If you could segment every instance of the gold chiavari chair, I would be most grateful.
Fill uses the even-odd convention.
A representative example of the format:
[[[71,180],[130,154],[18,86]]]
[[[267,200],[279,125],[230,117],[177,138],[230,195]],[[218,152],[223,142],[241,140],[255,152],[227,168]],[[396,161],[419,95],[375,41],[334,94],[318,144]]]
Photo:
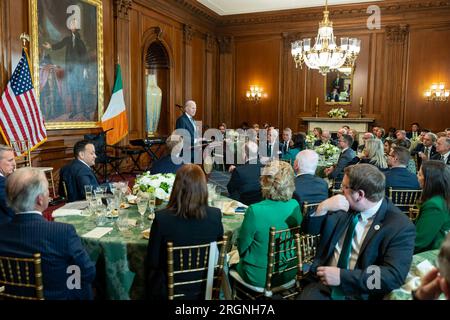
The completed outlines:
[[[410,207],[409,210],[409,217],[412,222],[413,222],[418,218],[419,214],[419,211],[421,211],[417,208]]]
[[[297,286],[301,291],[301,281],[306,273],[309,272],[309,268],[313,261],[315,257],[317,252],[317,248],[320,240],[320,235],[315,235],[305,234],[301,235],[297,233],[295,237],[297,252],[297,256],[299,257],[298,262]]]
[[[389,198],[395,206],[396,206],[403,212],[408,215],[409,213],[409,209],[415,207],[417,202],[421,196],[422,190],[409,190],[393,189],[391,186],[389,189]]]
[[[218,241],[216,245],[220,248],[218,259],[212,263],[213,270],[209,269],[211,249],[210,248],[210,243],[190,246],[180,246],[174,247],[172,242],[167,242],[168,264],[167,282],[168,288],[168,299],[171,300],[183,298],[185,295],[179,289],[186,288],[190,285],[194,285],[199,284],[204,288],[205,294],[208,286],[208,280],[212,281],[212,292],[211,297],[216,300],[219,295],[220,289],[223,279],[223,271],[225,256],[225,250],[227,246],[228,237],[224,235],[222,241]],[[208,272],[213,276],[208,279]]]
[[[2,298],[24,300],[44,300],[41,261],[41,257],[40,253],[35,253],[32,258],[20,258],[4,256],[0,256],[0,299]]]
[[[302,211],[303,217],[310,215],[313,211],[315,211],[320,203],[313,203],[309,204],[306,200],[304,203],[303,201]]]
[[[299,226],[291,228],[277,231],[275,227],[270,227],[269,240],[269,246],[266,279],[266,283],[265,287],[256,287],[245,282],[235,270],[230,270],[229,274],[234,279],[233,286],[233,298],[237,300],[244,299],[249,299],[253,300],[260,299],[270,299],[275,294],[279,294],[284,299],[290,299],[299,293],[296,289],[296,276],[298,273],[298,261],[295,237],[301,231]],[[273,286],[273,283],[282,283],[281,285]]]

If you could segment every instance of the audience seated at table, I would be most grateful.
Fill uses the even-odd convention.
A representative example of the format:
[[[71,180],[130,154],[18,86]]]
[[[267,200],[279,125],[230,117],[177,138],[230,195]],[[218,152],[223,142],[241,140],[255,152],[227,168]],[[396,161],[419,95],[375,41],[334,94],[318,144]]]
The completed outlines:
[[[181,138],[181,136],[177,135],[172,135],[167,138],[166,143],[166,149],[167,147],[166,155],[159,159],[154,162],[150,170],[151,174],[166,173],[175,173],[182,165],[182,160],[179,156],[181,152],[183,145]]]
[[[304,134],[300,133],[295,133],[293,136],[288,149],[284,154],[283,152],[281,159],[285,160],[289,161],[292,166],[294,162],[298,153],[306,148],[305,138]]]
[[[404,143],[406,148],[409,149],[411,145],[411,143],[410,139],[408,139],[406,135],[406,131],[404,130],[397,130],[396,134],[396,138],[395,143],[398,145],[400,145],[400,143]]]
[[[195,245],[216,241],[221,239],[223,235],[222,215],[219,209],[208,206],[208,194],[205,174],[199,165],[192,164],[185,164],[177,171],[175,180],[167,208],[157,212],[151,227],[145,270],[147,277],[147,294],[149,299],[167,299],[167,242],[172,241],[174,246]],[[199,295],[201,287],[197,284],[182,289],[186,299],[200,299],[205,298]],[[190,281],[190,277],[175,280]]]
[[[403,147],[392,147],[388,159],[389,170],[385,170],[384,172],[386,179],[386,193],[388,196],[389,188],[397,189],[412,190],[416,190],[420,189],[419,183],[416,175],[407,169],[407,165],[410,159],[410,155],[409,150]]]
[[[333,299],[382,299],[384,295],[401,286],[405,280],[411,265],[414,248],[415,230],[414,226],[407,216],[401,213],[385,196],[385,178],[382,172],[372,165],[366,164],[360,164],[346,167],[342,185],[343,195],[337,195],[322,202],[317,209],[309,218],[304,232],[310,234],[321,234],[321,240],[311,270],[305,278],[300,299],[326,300]],[[378,270],[381,281],[378,286],[370,286],[374,268]]]
[[[279,230],[285,229],[301,225],[302,217],[297,200],[291,199],[294,191],[294,173],[291,165],[281,161],[273,160],[264,167],[261,177],[261,183],[262,193],[264,200],[258,203],[252,204],[247,208],[243,222],[239,232],[238,242],[239,262],[236,266],[237,272],[244,281],[254,286],[260,287],[264,287],[266,283],[267,262],[269,241],[269,231],[272,226]],[[280,278],[275,276],[271,279],[273,287],[292,280],[296,272],[295,267],[290,274],[286,273]]]
[[[60,173],[60,177],[59,194],[65,194],[63,183],[64,182],[67,189],[67,194],[66,194],[68,202],[83,200],[85,199],[85,194],[84,185],[92,185],[95,189],[99,184],[97,178],[92,168],[95,164],[96,155],[95,151],[95,147],[93,143],[87,140],[82,140],[75,143],[73,151],[75,159],[67,165],[61,168]]]
[[[384,154],[384,149],[382,141],[378,139],[370,139],[365,141],[365,147],[362,152],[362,158],[356,157],[353,159],[351,164],[362,163],[372,164],[382,171],[386,170],[388,167],[385,155]]]
[[[419,215],[416,221],[416,232],[415,253],[429,250],[438,249],[444,239],[446,234],[450,232],[450,167],[446,165],[442,162],[437,160],[424,161],[418,173],[418,178],[422,191],[420,210]]]
[[[293,142],[292,141],[292,130],[289,128],[285,128],[282,133],[282,138],[280,142],[279,147],[281,157],[283,157],[288,151],[292,146]]]
[[[6,193],[5,189],[7,178],[11,173],[13,173],[16,165],[15,161],[14,152],[11,147],[0,144],[0,224],[8,222],[12,220],[14,213],[12,209],[8,207],[6,200]]]
[[[251,140],[244,145],[244,150],[245,164],[235,167],[232,172],[230,180],[227,185],[227,189],[231,198],[239,201],[247,205],[258,202],[262,200],[260,183],[261,167],[263,166],[260,161],[258,155],[258,145]]]
[[[374,139],[375,137],[372,133],[368,132],[365,132],[362,137],[363,143],[360,145],[358,147],[356,152],[358,153],[362,153],[365,147],[365,142],[369,140]]]
[[[338,160],[337,164],[331,167],[325,169],[324,172],[328,177],[328,178],[333,179],[339,183],[342,179],[344,174],[344,168],[350,164],[355,157],[355,153],[350,147],[354,141],[350,135],[344,134],[339,138],[339,142],[338,146],[341,150]]]
[[[297,171],[297,175],[295,179],[295,190],[293,196],[298,202],[301,209],[305,201],[310,204],[314,203],[318,203],[328,198],[328,185],[325,180],[315,175],[318,164],[319,156],[314,150],[303,150],[297,154],[294,165],[294,169]]]
[[[450,301],[450,232],[446,237],[440,248],[437,261],[438,267],[431,270],[421,279],[421,285],[416,290],[412,292],[413,299],[418,300],[437,300],[441,294],[444,294],[446,299]]]
[[[314,147],[317,147],[323,144],[330,143],[330,144],[334,144],[334,141],[331,140],[331,133],[327,130],[323,130],[322,135],[321,133],[321,138],[320,140],[316,140],[314,144]]]
[[[417,169],[415,161],[410,157],[406,168],[409,171],[415,175],[417,173]],[[407,149],[409,152],[408,144],[404,141],[406,140],[400,140],[398,141],[393,141],[391,144],[391,148],[396,147],[403,147]]]
[[[418,143],[415,148],[410,152],[413,157],[417,157],[417,165],[419,169],[423,161],[431,159],[436,153],[437,153],[435,145],[434,145],[437,139],[436,135],[433,133],[429,132],[425,134],[424,135],[422,140],[423,142],[422,143]]]
[[[44,298],[49,300],[92,299],[91,284],[95,277],[96,270],[94,264],[90,259],[82,244],[80,239],[72,225],[45,220],[41,213],[48,207],[49,197],[48,182],[43,172],[35,168],[25,167],[17,170],[8,177],[6,188],[8,202],[16,213],[12,221],[6,224],[0,225],[0,256],[29,257],[36,253],[41,253]],[[77,266],[79,279],[78,286],[70,289],[67,283],[76,284],[76,276],[73,272],[68,272],[68,266]]]

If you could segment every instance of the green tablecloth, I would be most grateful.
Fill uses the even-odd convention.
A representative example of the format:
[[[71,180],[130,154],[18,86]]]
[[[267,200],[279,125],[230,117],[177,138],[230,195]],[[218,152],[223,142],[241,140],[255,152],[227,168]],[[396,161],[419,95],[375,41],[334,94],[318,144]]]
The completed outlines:
[[[420,283],[420,274],[417,265],[426,260],[427,260],[434,266],[436,266],[436,259],[440,250],[430,250],[417,254],[413,256],[412,264],[404,285],[400,288],[393,291],[385,297],[389,300],[412,300],[411,290],[416,289]]]
[[[111,219],[106,226],[113,227],[112,231],[99,239],[93,239],[82,236],[96,227],[94,217],[80,216],[67,216],[54,219],[59,222],[63,222],[72,224],[81,238],[84,246],[93,261],[97,263],[97,271],[104,282],[106,286],[106,295],[108,299],[118,300],[143,299],[145,290],[144,262],[147,252],[147,248],[148,240],[144,239],[141,233],[143,231],[138,227],[132,227],[126,235],[120,233],[115,224],[115,219]],[[244,215],[224,215],[222,220],[224,228],[224,232],[229,234],[232,238],[232,243],[236,243],[238,231],[242,223]],[[136,206],[132,206],[126,210],[129,219],[136,219],[140,222],[140,217],[138,212]],[[146,219],[145,222],[145,228],[151,228],[151,221]],[[231,200],[227,198],[221,197],[221,200]]]

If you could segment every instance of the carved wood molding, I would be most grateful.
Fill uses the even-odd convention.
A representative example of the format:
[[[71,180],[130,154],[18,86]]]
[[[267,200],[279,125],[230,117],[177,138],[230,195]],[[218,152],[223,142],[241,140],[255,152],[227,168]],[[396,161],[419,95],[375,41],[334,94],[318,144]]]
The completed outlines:
[[[183,26],[184,41],[186,44],[190,44],[191,43],[194,32],[194,31],[191,25],[185,24]]]
[[[390,44],[397,43],[404,43],[409,33],[409,25],[390,25],[386,26],[386,38]]]
[[[208,52],[212,52],[214,50],[215,44],[215,38],[212,34],[208,33],[206,35],[205,41],[206,39],[206,51]]]
[[[114,0],[114,17],[118,17],[126,19],[128,18],[128,11],[131,9],[132,5],[132,0]]]
[[[219,36],[217,39],[219,46],[219,52],[222,53],[231,53],[231,50],[233,41],[233,37],[231,36]]]
[[[182,7],[186,10],[190,12],[195,16],[199,17],[199,16],[211,22],[216,23],[220,20],[220,16],[213,11],[201,4],[196,1],[190,0],[171,0],[173,1]]]

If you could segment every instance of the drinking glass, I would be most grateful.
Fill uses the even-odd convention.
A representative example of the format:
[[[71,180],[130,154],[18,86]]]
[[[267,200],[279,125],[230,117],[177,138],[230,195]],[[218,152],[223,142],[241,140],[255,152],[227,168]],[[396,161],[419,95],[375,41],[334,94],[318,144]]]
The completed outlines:
[[[148,206],[151,213],[155,213],[154,212],[156,205],[156,198],[154,193],[148,193]]]
[[[116,222],[117,227],[120,233],[124,236],[128,235],[129,234],[128,230],[129,230],[128,218],[128,214],[122,210],[119,210],[119,216]]]
[[[138,211],[141,216],[141,224],[140,222],[141,229],[144,229],[144,215],[147,209],[148,204],[148,200],[144,198],[137,198],[136,200]]]
[[[93,186],[91,185],[85,185],[84,187],[86,200],[89,201],[92,199],[93,193]]]

